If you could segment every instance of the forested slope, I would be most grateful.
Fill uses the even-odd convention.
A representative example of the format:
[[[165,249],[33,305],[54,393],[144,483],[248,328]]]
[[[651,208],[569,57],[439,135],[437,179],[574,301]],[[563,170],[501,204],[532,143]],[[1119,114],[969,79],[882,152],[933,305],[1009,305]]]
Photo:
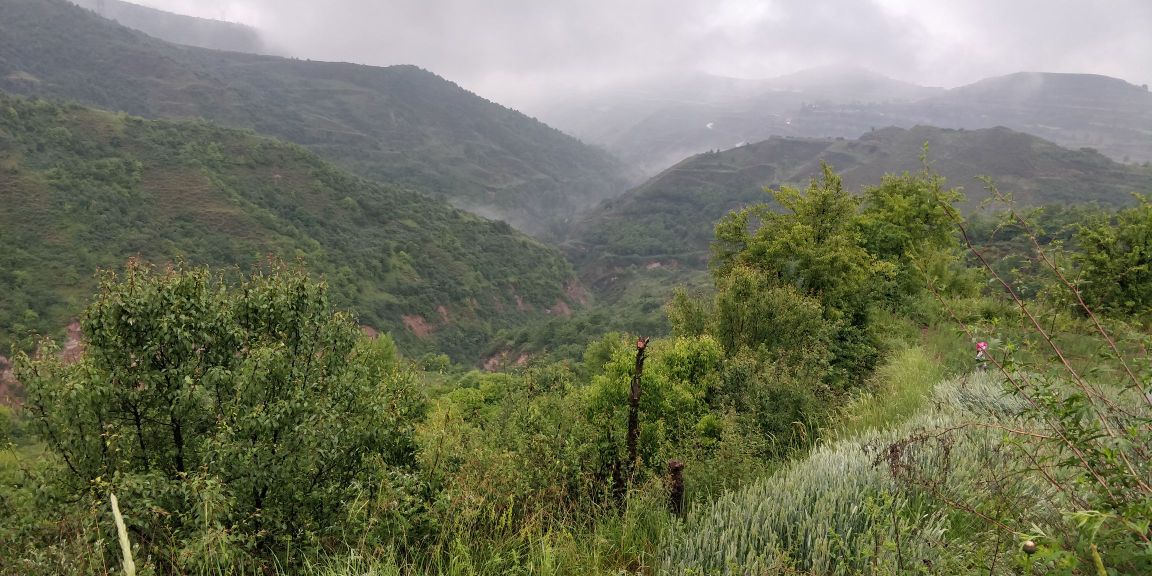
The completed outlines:
[[[356,311],[365,324],[392,331],[411,351],[438,347],[460,360],[470,359],[486,341],[488,333],[563,303],[571,270],[560,254],[498,222],[487,221],[400,187],[382,185],[342,173],[300,147],[200,122],[156,121],[0,94],[0,239],[0,337],[6,350],[10,335],[60,330],[82,308],[85,297],[93,292],[96,268],[117,267],[135,255],[159,264],[180,257],[193,264],[246,268],[274,255],[328,276],[338,306]]]
[[[154,37],[178,44],[221,50],[254,53],[266,53],[267,48],[258,30],[238,23],[199,18],[173,13],[119,0],[70,0],[75,4],[94,11],[104,17]]]

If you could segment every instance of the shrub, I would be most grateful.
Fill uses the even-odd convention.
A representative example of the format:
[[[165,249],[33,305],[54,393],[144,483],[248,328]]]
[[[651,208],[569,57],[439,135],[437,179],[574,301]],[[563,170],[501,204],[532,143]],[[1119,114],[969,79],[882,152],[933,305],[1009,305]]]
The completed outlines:
[[[414,465],[414,425],[423,415],[423,402],[410,376],[399,369],[390,340],[365,340],[350,317],[330,311],[325,286],[277,265],[232,287],[202,270],[168,269],[160,272],[133,262],[121,276],[108,274],[82,322],[87,349],[79,363],[65,365],[49,341],[37,358],[17,357],[18,376],[27,389],[27,407],[40,434],[65,463],[69,490],[102,500],[108,489],[117,492],[137,540],[167,568],[230,557],[236,550],[271,555],[309,548],[348,533],[348,503],[381,490],[388,471]]]

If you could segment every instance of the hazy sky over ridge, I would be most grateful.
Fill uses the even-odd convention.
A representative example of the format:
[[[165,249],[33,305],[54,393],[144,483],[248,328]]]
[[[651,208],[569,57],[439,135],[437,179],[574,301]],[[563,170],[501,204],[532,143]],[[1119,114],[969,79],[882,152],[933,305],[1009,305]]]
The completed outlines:
[[[196,16],[243,22],[258,27],[279,51],[302,58],[349,61],[375,65],[412,64],[422,66],[498,102],[515,105],[642,74],[687,70],[747,78],[767,78],[818,65],[847,64],[867,67],[898,79],[930,85],[953,86],[991,76],[1023,70],[1109,74],[1137,84],[1152,82],[1152,0],[405,0],[131,0],[137,3]]]

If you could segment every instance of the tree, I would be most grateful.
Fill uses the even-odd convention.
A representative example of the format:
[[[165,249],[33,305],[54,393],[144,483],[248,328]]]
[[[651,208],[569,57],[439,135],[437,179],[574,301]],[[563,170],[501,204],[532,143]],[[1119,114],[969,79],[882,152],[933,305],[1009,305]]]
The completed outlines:
[[[723,352],[719,342],[706,335],[657,341],[647,347],[649,357],[643,373],[643,391],[639,401],[639,422],[638,455],[643,472],[662,472],[671,448],[696,435],[696,426],[707,413],[706,400],[710,390],[717,385],[722,366]],[[603,471],[624,463],[620,470],[630,469],[624,449],[631,380],[635,369],[636,348],[632,338],[617,343],[602,370],[592,378],[590,386],[580,392],[587,407],[586,418],[599,432],[597,444],[600,448],[597,465]]]
[[[870,287],[876,272],[875,261],[864,248],[856,224],[857,200],[843,190],[841,178],[825,163],[821,179],[812,179],[806,190],[784,187],[772,192],[775,199],[786,211],[782,213],[772,212],[766,204],[758,204],[728,215],[717,225],[716,240],[713,245],[713,277],[721,279],[737,266],[744,265],[768,274],[782,285],[790,285],[803,294],[820,300],[830,318],[860,312],[872,291]],[[750,228],[757,220],[759,224],[754,231]]]
[[[1139,206],[1119,211],[1113,221],[1098,217],[1095,222],[1082,226],[1076,236],[1080,248],[1074,258],[1081,269],[1080,286],[1087,305],[1109,314],[1145,316],[1152,310],[1152,203],[1141,197]]]
[[[784,187],[772,193],[785,212],[777,213],[762,203],[728,215],[717,225],[712,264],[717,293],[718,332],[729,354],[743,346],[784,346],[801,351],[804,365],[792,367],[809,371],[826,366],[825,383],[838,387],[860,381],[874,363],[877,352],[874,334],[869,333],[868,308],[876,300],[890,270],[866,250],[857,220],[858,201],[843,189],[841,179],[825,164],[821,178],[812,180],[806,190]],[[810,303],[817,303],[821,315],[804,315]],[[802,316],[811,324],[796,324]]]
[[[105,490],[116,491],[143,546],[155,542],[154,554],[164,555],[170,540],[189,550],[215,539],[269,555],[297,549],[345,531],[349,503],[380,488],[389,471],[414,465],[414,428],[425,408],[411,378],[400,368],[390,339],[367,340],[347,314],[331,312],[325,286],[277,264],[232,286],[202,269],[170,268],[160,271],[133,261],[121,276],[108,273],[82,321],[86,347],[82,360],[69,366],[60,361],[49,343],[39,357],[18,356],[18,376],[26,386],[29,409],[41,434],[64,461],[72,489],[102,497]],[[175,569],[177,558],[167,558],[167,566]]]
[[[895,294],[907,296],[922,293],[930,280],[927,275],[937,276],[936,283],[959,288],[961,284],[960,246],[952,224],[954,205],[964,199],[959,190],[945,190],[943,178],[926,170],[920,174],[884,175],[880,185],[867,187],[863,193],[863,207],[857,219],[865,250],[887,265],[884,272],[891,277]]]
[[[745,349],[779,359],[784,356],[794,356],[803,351],[814,353],[823,366],[827,360],[827,352],[837,327],[824,318],[821,303],[814,298],[804,295],[790,285],[777,285],[769,275],[748,266],[738,266],[717,282],[717,295],[715,300],[716,334],[725,351],[731,356]]]

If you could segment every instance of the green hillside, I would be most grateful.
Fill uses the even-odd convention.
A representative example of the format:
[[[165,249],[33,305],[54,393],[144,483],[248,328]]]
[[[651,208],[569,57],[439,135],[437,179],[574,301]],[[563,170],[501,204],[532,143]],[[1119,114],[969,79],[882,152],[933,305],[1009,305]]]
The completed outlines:
[[[150,121],[124,115],[0,94],[0,239],[0,347],[6,350],[13,334],[60,331],[94,290],[96,268],[120,266],[133,255],[158,263],[181,257],[191,263],[245,269],[274,254],[325,275],[333,286],[337,305],[357,312],[364,324],[390,331],[412,352],[440,348],[459,360],[468,360],[483,347],[489,334],[563,303],[571,270],[560,254],[500,223],[484,220],[407,190],[346,175],[300,147],[200,122]]]
[[[0,89],[15,93],[73,99],[92,106],[148,117],[200,117],[230,126],[248,128],[303,145],[356,173],[382,182],[411,185],[483,215],[502,218],[530,233],[546,233],[551,222],[627,188],[619,164],[607,155],[526,116],[479,97],[427,71],[410,66],[379,67],[307,61],[200,49],[169,44],[117,25],[63,0],[6,0],[0,4]]]
[[[770,201],[760,190],[785,184],[802,184],[819,173],[821,161],[828,163],[843,176],[846,187],[854,190],[880,180],[884,173],[918,172],[924,144],[928,144],[932,167],[947,179],[949,185],[963,187],[971,209],[987,196],[978,177],[990,176],[1003,192],[1010,193],[1023,205],[1095,203],[1114,206],[1132,203],[1131,192],[1152,193],[1152,169],[1119,164],[1090,149],[1068,150],[1041,139],[1004,128],[969,131],[919,127],[910,129],[890,128],[873,131],[856,140],[776,138],[716,153],[705,153],[687,159],[617,199],[606,201],[583,221],[569,240],[569,250],[591,276],[612,273],[619,267],[675,264],[704,268],[715,221],[729,211],[755,201]]]

